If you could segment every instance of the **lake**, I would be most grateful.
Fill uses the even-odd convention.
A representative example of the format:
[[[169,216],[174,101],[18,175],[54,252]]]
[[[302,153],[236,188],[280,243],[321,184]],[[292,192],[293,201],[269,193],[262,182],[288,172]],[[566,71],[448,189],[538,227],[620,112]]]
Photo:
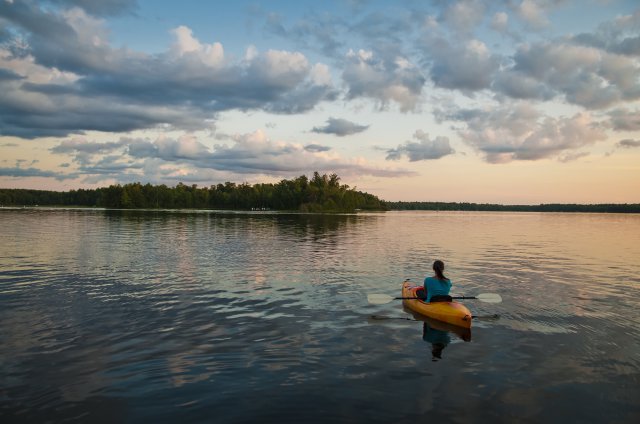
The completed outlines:
[[[640,215],[471,212],[397,212],[332,215],[206,211],[140,211],[0,208],[0,422],[39,422],[394,423],[437,422],[640,423]],[[398,296],[404,278],[420,284],[435,259],[443,259],[455,294],[500,293],[504,302],[496,304],[464,300],[476,318],[469,338],[413,318],[397,300],[385,305],[368,305],[367,293]]]

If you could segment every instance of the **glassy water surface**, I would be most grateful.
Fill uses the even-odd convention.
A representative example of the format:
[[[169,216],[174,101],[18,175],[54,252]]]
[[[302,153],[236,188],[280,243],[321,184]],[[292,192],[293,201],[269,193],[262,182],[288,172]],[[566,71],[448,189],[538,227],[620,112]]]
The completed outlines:
[[[4,422],[337,422],[544,422],[640,422],[640,215],[438,212],[395,212],[349,215],[316,215],[265,213],[0,209],[0,420]],[[464,302],[478,318],[469,334],[431,322],[414,321],[398,301],[380,306],[367,305],[366,294],[377,293],[400,296],[400,284],[406,277],[420,283],[435,258],[444,260],[456,294],[500,293],[503,303]]]

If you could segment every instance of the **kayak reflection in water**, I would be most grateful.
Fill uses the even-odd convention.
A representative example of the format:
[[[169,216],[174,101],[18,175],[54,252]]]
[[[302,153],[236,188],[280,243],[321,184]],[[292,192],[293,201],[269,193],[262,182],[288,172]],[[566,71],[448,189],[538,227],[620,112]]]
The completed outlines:
[[[432,361],[437,361],[442,358],[442,352],[444,349],[451,341],[450,335],[448,331],[439,330],[434,328],[430,326],[428,322],[424,322],[423,329],[423,340],[432,344]]]
[[[426,342],[431,343],[432,349],[432,359],[434,362],[442,359],[442,351],[452,342],[451,333],[466,342],[471,342],[471,329],[460,327],[423,317],[419,319],[423,322],[423,340]],[[414,318],[418,319],[419,315],[414,314]]]

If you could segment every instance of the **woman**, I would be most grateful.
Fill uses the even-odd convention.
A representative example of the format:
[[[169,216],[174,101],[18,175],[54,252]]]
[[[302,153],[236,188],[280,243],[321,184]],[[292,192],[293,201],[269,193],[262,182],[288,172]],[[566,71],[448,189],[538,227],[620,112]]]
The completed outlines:
[[[433,269],[436,274],[432,277],[427,277],[424,281],[424,286],[426,293],[426,302],[450,301],[452,300],[449,294],[450,289],[452,285],[451,281],[444,275],[444,263],[440,260],[436,260],[433,265]]]

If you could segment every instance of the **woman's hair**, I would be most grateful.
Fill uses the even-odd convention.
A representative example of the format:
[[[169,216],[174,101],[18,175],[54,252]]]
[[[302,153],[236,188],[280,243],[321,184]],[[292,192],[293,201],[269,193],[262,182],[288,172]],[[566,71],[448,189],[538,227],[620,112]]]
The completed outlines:
[[[448,280],[448,278],[444,275],[443,270],[444,272],[444,265],[443,261],[439,260],[436,260],[433,264],[433,269],[436,274],[437,278],[440,280]]]

